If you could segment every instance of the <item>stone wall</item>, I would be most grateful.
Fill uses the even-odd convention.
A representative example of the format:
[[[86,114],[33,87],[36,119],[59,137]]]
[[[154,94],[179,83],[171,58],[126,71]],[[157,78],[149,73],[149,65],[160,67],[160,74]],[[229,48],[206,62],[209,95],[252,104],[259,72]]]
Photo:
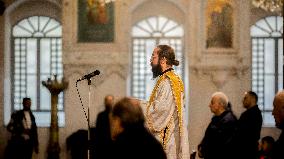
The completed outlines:
[[[9,72],[5,71],[9,65],[10,43],[9,39],[10,33],[9,29],[16,21],[22,17],[37,13],[51,16],[62,22],[63,30],[63,54],[64,76],[69,83],[69,87],[65,92],[64,100],[65,104],[65,127],[60,128],[60,134],[61,158],[69,158],[65,143],[67,137],[79,129],[87,129],[87,123],[84,112],[90,106],[90,125],[94,126],[96,121],[96,117],[99,112],[103,110],[103,97],[108,94],[113,94],[117,99],[129,94],[129,82],[131,69],[130,65],[131,57],[131,27],[137,22],[149,16],[158,15],[163,15],[170,18],[183,25],[185,33],[184,38],[185,69],[188,112],[188,124],[189,132],[190,150],[196,149],[212,116],[208,105],[210,101],[211,94],[217,91],[222,91],[227,94],[232,103],[234,111],[238,117],[243,111],[242,104],[243,93],[251,88],[251,69],[250,26],[258,19],[269,14],[251,7],[250,1],[244,0],[239,0],[233,1],[232,5],[234,10],[233,27],[233,48],[227,49],[206,49],[205,44],[206,35],[205,32],[205,9],[206,1],[186,0],[119,0],[115,2],[115,38],[114,42],[108,43],[77,43],[77,0],[19,0],[11,4],[7,9],[4,16],[0,16],[0,72],[6,76],[0,76],[0,81],[2,85],[0,93],[0,124],[2,125],[0,129],[0,159],[9,136],[4,127],[4,95],[10,94],[4,87],[4,82],[9,82]],[[40,154],[35,157],[39,158],[46,158],[46,148],[48,141],[48,128],[39,128],[40,140]],[[93,78],[90,86],[84,81],[79,82],[77,86],[83,101],[84,109],[81,104],[77,92],[76,81],[85,74],[95,70],[100,70],[101,74]],[[269,134],[277,138],[279,131],[274,128],[263,128],[262,136]],[[90,105],[89,103],[89,89],[90,91]]]

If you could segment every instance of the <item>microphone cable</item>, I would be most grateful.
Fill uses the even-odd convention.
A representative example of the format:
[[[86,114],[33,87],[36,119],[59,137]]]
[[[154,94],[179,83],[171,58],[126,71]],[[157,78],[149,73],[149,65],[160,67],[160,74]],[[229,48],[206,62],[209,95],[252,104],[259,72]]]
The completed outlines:
[[[79,81],[76,81],[76,87],[77,93],[81,103],[81,105],[83,109],[85,116],[85,117],[88,123],[88,117],[84,107],[83,104],[80,93],[79,92],[78,86],[77,85]]]

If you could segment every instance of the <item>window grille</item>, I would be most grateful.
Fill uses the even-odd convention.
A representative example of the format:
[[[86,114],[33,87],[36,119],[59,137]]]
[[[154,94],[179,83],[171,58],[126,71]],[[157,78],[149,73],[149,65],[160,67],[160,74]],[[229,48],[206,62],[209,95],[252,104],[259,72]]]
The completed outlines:
[[[165,44],[169,45],[174,48],[176,54],[176,58],[180,61],[180,65],[174,68],[179,75],[183,78],[184,72],[183,73],[184,67],[183,42],[183,38],[184,32],[182,26],[174,21],[162,16],[153,16],[140,21],[132,27],[132,59],[131,94],[135,97],[141,99],[148,99],[155,83],[155,82],[152,78],[151,66],[150,65],[150,60],[153,50],[157,45],[161,44]]]
[[[42,16],[33,16],[22,20],[13,26],[12,33],[12,73],[11,77],[12,81],[12,85],[11,112],[22,109],[22,99],[29,96],[32,100],[32,104],[31,108],[36,118],[37,124],[40,126],[50,126],[50,108],[51,104],[49,91],[40,83],[55,74],[56,74],[59,80],[63,77],[62,50],[62,28],[60,23],[53,18]],[[64,126],[64,117],[63,94],[62,92],[59,96],[58,109],[59,125]]]
[[[283,89],[283,17],[277,16],[271,16],[262,19],[258,21],[251,27],[252,49],[252,90],[258,94],[259,99],[258,103],[263,115],[263,124],[267,126],[274,126],[274,119],[272,115],[273,103],[274,96],[279,90]]]

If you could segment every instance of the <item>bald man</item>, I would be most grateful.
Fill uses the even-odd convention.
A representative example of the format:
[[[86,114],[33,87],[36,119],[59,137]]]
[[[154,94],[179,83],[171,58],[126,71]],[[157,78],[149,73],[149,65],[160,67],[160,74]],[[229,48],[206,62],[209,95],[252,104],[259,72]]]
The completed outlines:
[[[212,118],[211,122],[207,128],[203,139],[198,147],[199,152],[198,153],[199,157],[206,159],[233,159],[235,156],[233,152],[235,150],[234,145],[234,140],[235,132],[237,128],[237,120],[235,116],[232,112],[228,107],[228,97],[222,92],[217,92],[212,95],[211,100],[209,104],[209,108],[214,115]]]
[[[278,92],[274,98],[273,105],[273,110],[272,115],[273,115],[275,119],[276,127],[282,130],[280,137],[278,139],[275,144],[273,152],[273,159],[284,159],[284,151],[283,153],[284,147],[284,111],[284,90],[282,90]]]

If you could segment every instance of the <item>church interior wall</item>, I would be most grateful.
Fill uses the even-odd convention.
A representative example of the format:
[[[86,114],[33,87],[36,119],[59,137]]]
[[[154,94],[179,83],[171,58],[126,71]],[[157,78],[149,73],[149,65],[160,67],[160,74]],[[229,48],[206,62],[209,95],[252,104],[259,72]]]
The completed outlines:
[[[86,81],[82,81],[78,83],[78,88],[85,108],[88,107],[89,88],[91,91],[90,114],[91,112],[90,125],[95,126],[96,118],[97,114],[103,110],[103,97],[108,94],[114,95],[116,99],[129,95],[129,81],[131,70],[131,27],[137,22],[147,17],[161,14],[182,24],[185,32],[184,39],[184,51],[186,62],[186,80],[188,80],[187,98],[188,112],[188,122],[190,151],[196,148],[203,136],[203,135],[212,115],[208,106],[212,94],[216,91],[222,91],[227,94],[233,106],[233,110],[238,117],[243,112],[242,103],[243,93],[251,88],[251,65],[250,26],[259,19],[270,14],[259,10],[252,7],[249,1],[245,0],[235,1],[234,6],[235,10],[234,19],[234,30],[233,49],[205,49],[205,42],[206,37],[205,30],[205,24],[204,5],[203,1],[189,0],[121,0],[115,2],[115,38],[114,42],[108,43],[81,43],[77,41],[77,0],[39,0],[42,2],[35,2],[38,0],[21,0],[13,2],[10,0],[5,15],[0,16],[0,74],[4,74],[5,55],[9,50],[10,42],[8,33],[4,27],[10,27],[23,17],[35,14],[48,15],[61,21],[63,30],[63,54],[64,76],[69,83],[68,89],[65,92],[64,100],[65,106],[65,126],[60,128],[60,145],[61,149],[60,158],[70,158],[66,148],[66,138],[79,129],[87,129],[87,122],[80,102],[75,85],[77,80],[85,74],[95,70],[100,70],[101,74],[93,78],[91,86],[88,86]],[[4,123],[4,96],[7,92],[4,88],[4,79],[8,77],[0,76],[1,87],[0,96],[0,159],[3,155],[4,149],[10,134],[6,130]],[[49,136],[49,129],[45,127],[39,127],[40,154],[36,158],[46,158],[46,152]],[[262,132],[262,136],[271,135],[277,139],[279,132],[276,128],[271,127],[263,127]]]

